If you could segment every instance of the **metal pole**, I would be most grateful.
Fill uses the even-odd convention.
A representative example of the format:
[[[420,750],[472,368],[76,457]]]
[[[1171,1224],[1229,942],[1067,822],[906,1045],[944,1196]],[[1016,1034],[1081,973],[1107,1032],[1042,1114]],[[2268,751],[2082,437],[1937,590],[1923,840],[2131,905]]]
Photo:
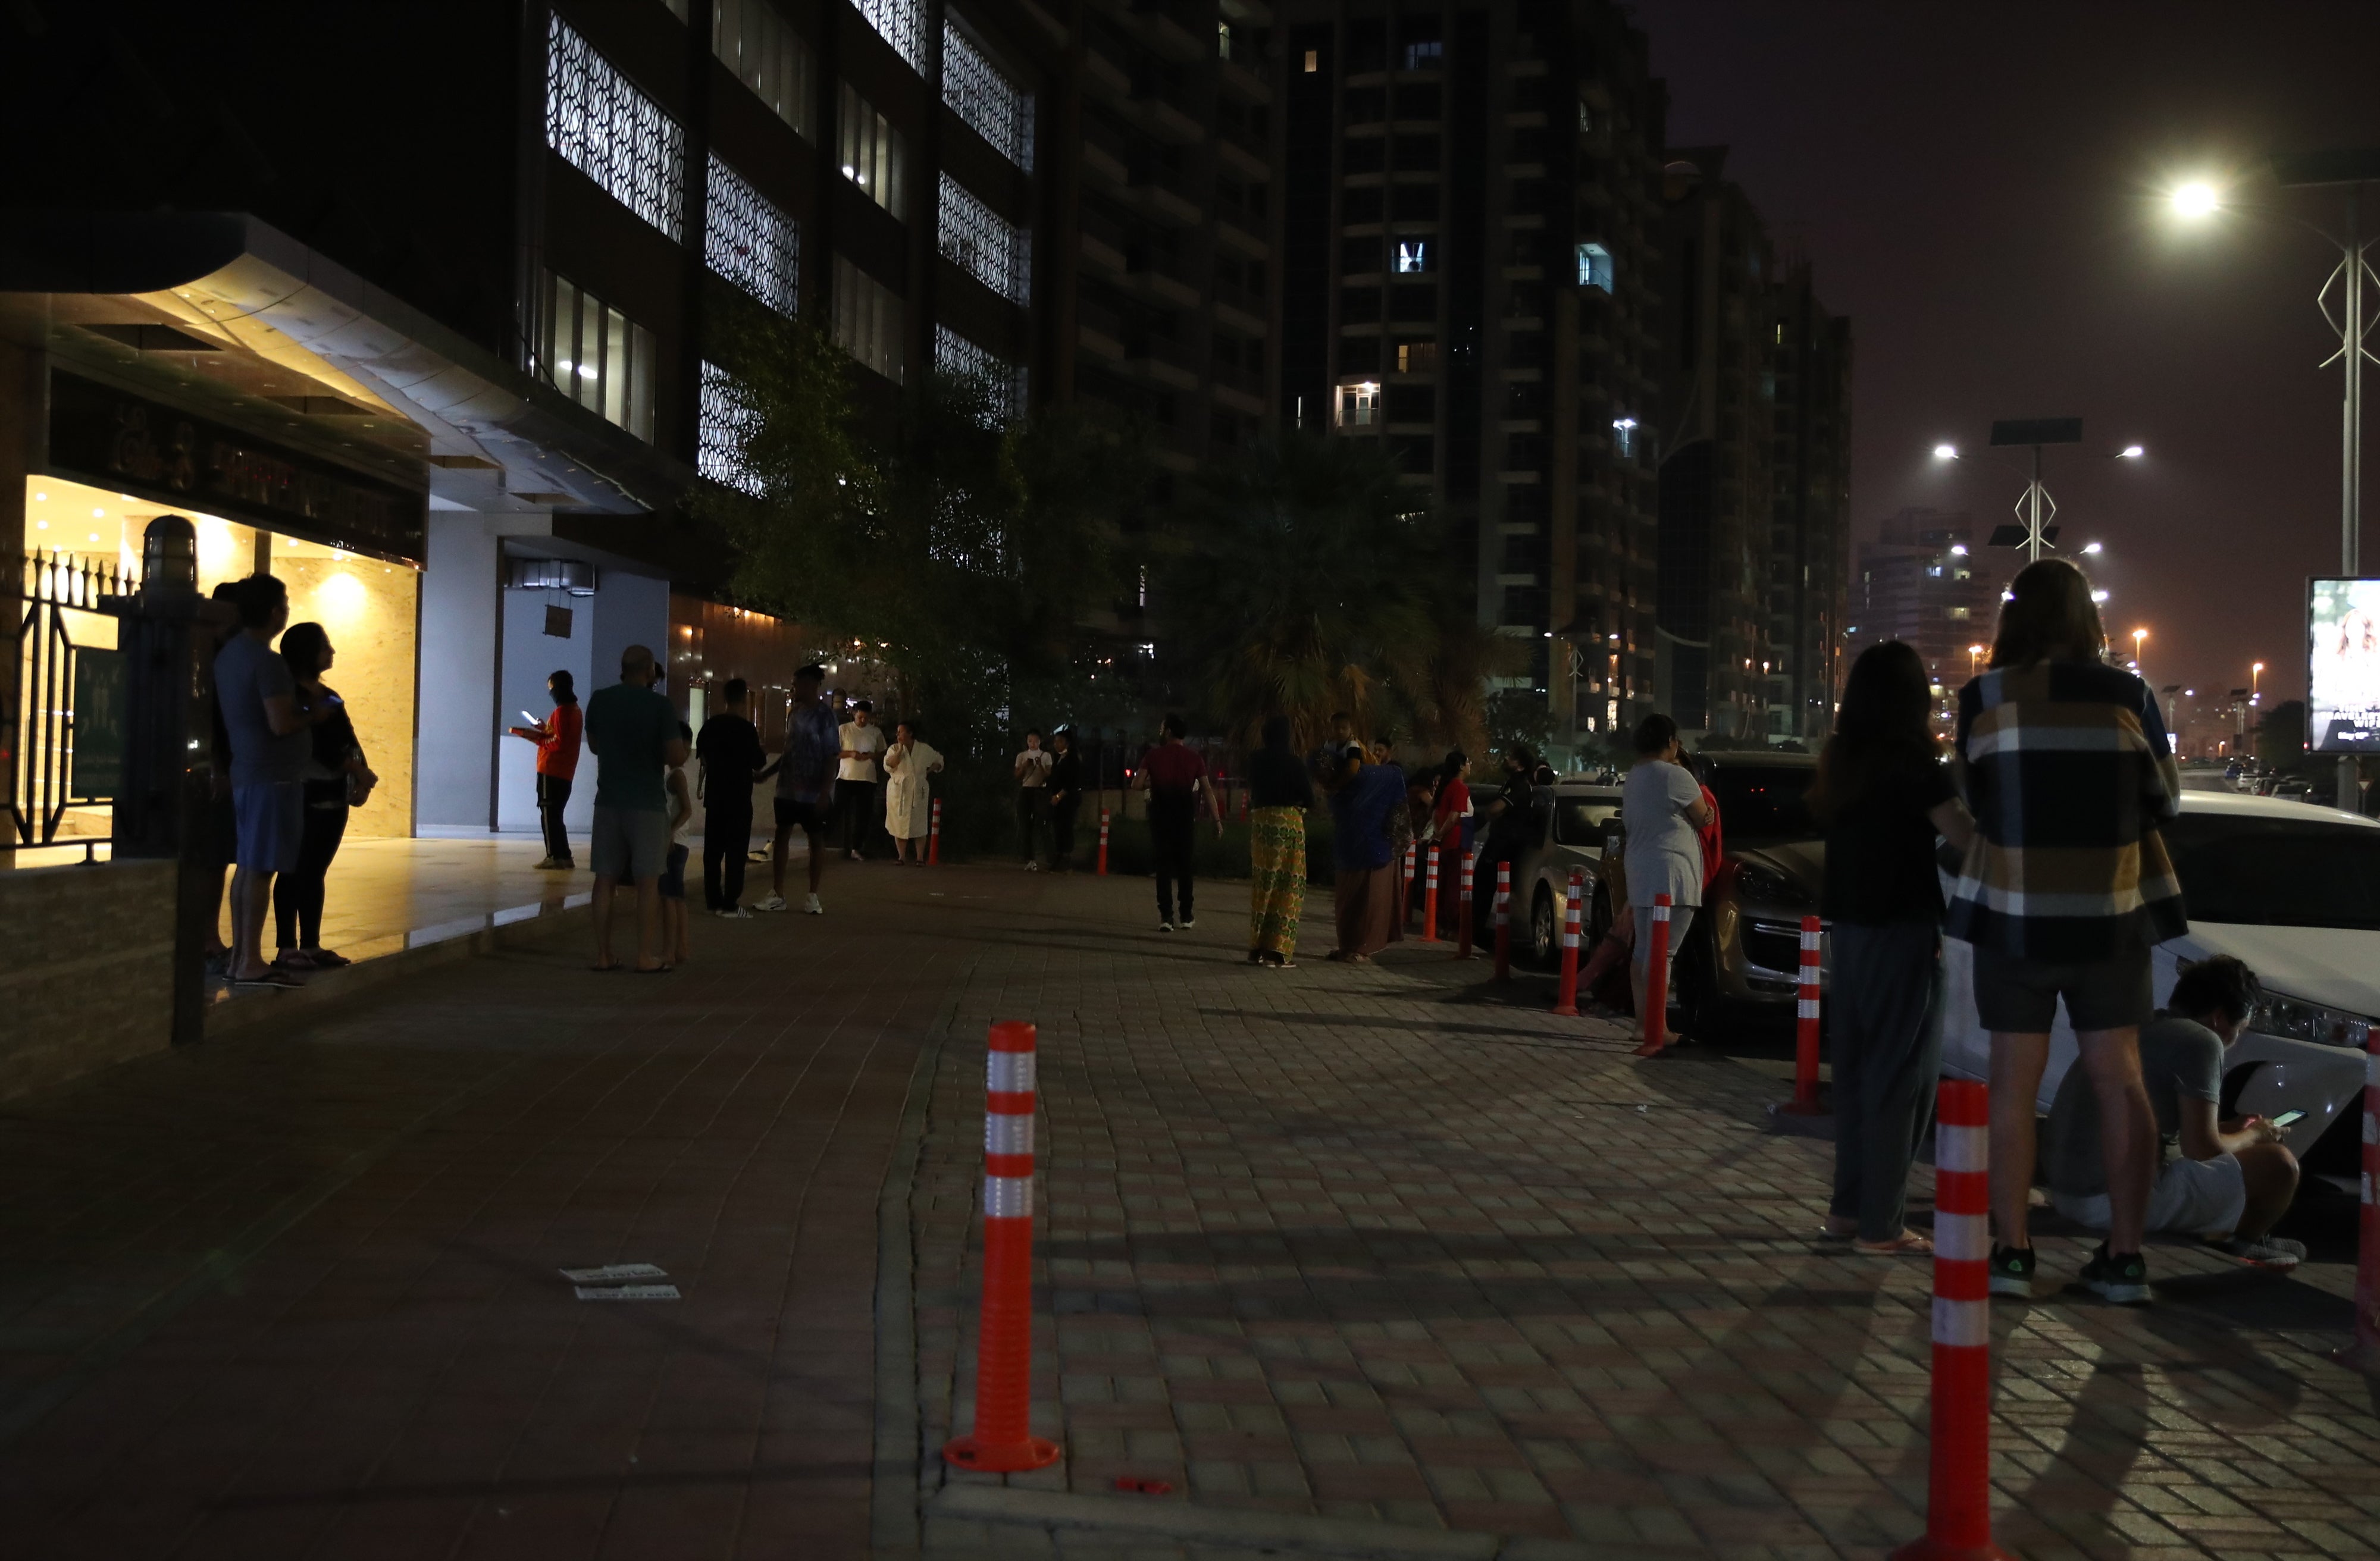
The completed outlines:
[[[2041,476],[2042,447],[2037,444],[2033,447],[2033,478],[2028,496],[2029,507],[2029,522],[2028,562],[2039,562],[2043,545],[2041,503],[2043,493]]]
[[[2350,578],[2360,576],[2361,381],[2363,353],[2362,287],[2364,265],[2359,222],[2360,186],[2350,186],[2347,191],[2343,424],[2342,453],[2342,574]],[[2356,756],[2344,754],[2337,761],[2335,805],[2341,808],[2361,813],[2360,768]]]

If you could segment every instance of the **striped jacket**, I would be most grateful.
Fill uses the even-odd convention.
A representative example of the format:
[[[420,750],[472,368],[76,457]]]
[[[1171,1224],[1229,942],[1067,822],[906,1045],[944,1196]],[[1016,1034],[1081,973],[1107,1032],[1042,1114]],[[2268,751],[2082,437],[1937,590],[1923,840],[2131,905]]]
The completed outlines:
[[[2138,676],[2102,663],[2051,662],[1986,672],[1961,690],[1955,749],[1958,772],[1978,826],[1948,910],[1947,930],[1954,937],[2008,953],[2054,962],[2091,962],[2179,937],[2188,929],[2180,887],[2157,829],[2178,812],[2179,774],[2154,693]]]

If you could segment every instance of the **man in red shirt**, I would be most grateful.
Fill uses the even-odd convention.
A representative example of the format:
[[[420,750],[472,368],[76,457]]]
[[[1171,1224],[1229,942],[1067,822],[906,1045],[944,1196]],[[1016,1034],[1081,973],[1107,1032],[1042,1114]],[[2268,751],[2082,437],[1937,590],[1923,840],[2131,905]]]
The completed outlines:
[[[545,721],[530,727],[514,726],[508,732],[537,744],[536,772],[537,798],[546,849],[546,857],[535,865],[541,869],[575,871],[575,862],[563,815],[570,795],[582,744],[583,715],[576,694],[573,674],[565,669],[551,673],[547,684],[556,706]]]
[[[1193,832],[1202,799],[1208,805],[1219,838],[1222,832],[1222,819],[1206,779],[1206,768],[1201,757],[1183,743],[1187,724],[1180,714],[1169,713],[1162,720],[1160,742],[1145,753],[1133,787],[1148,793],[1148,821],[1154,852],[1156,889],[1162,933],[1176,929],[1174,886],[1179,882],[1180,926],[1186,929],[1195,926]]]

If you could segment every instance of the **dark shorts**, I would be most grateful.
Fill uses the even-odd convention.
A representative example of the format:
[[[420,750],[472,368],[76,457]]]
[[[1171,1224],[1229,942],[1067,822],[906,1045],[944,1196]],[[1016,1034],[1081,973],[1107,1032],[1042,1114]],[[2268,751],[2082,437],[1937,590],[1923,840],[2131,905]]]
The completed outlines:
[[[774,815],[776,826],[781,829],[797,827],[807,831],[817,831],[826,827],[826,809],[816,802],[797,799],[780,794],[774,798]]]
[[[292,872],[298,867],[304,829],[303,783],[288,781],[234,786],[233,801],[236,813],[237,843],[235,863],[240,868],[274,873]]]
[[[2150,950],[2146,946],[2100,961],[2052,962],[2009,954],[1980,945],[1973,947],[1973,981],[1979,1023],[1987,1031],[2013,1034],[2046,1034],[2052,1029],[2059,998],[2063,997],[2070,1023],[2077,1032],[2110,1030],[2143,1025],[2155,1012]]]
[[[689,846],[681,842],[673,842],[669,848],[659,881],[659,892],[662,898],[682,900],[686,898],[686,866],[689,857]]]

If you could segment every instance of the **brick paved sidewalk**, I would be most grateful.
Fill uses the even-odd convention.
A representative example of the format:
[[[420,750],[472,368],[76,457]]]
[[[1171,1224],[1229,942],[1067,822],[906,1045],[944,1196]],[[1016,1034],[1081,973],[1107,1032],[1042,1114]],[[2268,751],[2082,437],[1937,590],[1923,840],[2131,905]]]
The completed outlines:
[[[1923,1531],[1929,1269],[1924,1262],[1862,1258],[1816,1240],[1829,1147],[1766,1130],[1775,1081],[1707,1055],[1635,1060],[1617,1027],[1480,1002],[1487,971],[1408,944],[1369,969],[1308,962],[1282,974],[1243,966],[1238,894],[1218,887],[1196,932],[1160,937],[1141,882],[1054,885],[1026,901],[964,987],[938,1061],[913,1198],[925,1543],[929,1555],[1254,1555],[1265,1543],[1347,1555],[1876,1556]],[[2024,1556],[2342,1556],[2380,1555],[2380,1449],[2368,1385],[2321,1357],[2346,1331],[2348,1275],[2335,1265],[2291,1281],[2168,1246],[2152,1253],[2161,1303],[2131,1312],[2078,1296],[1997,1309],[1996,1482],[2001,1543]],[[969,1416],[983,1025],[1001,1017],[1040,1025],[1042,1208],[1036,1428],[1068,1449],[1059,1467],[1006,1480],[947,1475],[930,1450]],[[2044,1240],[2044,1289],[2080,1268],[2083,1242]],[[1118,1478],[1169,1482],[1171,1494],[1116,1494]]]

